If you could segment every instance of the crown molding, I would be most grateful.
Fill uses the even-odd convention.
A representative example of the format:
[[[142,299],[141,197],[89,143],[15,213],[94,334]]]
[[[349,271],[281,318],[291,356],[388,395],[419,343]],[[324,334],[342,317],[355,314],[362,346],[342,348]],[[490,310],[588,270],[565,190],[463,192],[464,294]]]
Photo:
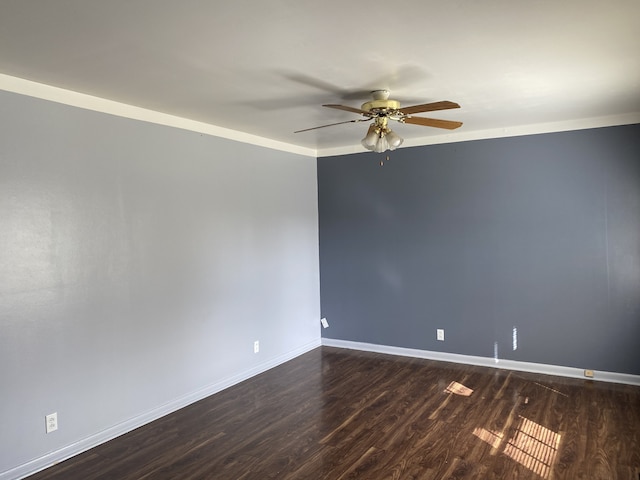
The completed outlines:
[[[542,134],[616,126],[635,124],[640,123],[640,111],[628,114],[606,116],[536,124],[472,131],[461,131],[425,137],[406,139],[401,148],[480,140]],[[317,153],[318,157],[324,157],[363,153],[370,153],[361,146],[359,142],[353,145],[333,148],[319,149]]]
[[[146,122],[177,128],[263,147],[316,158],[318,154],[316,150],[270,139],[218,126],[155,111],[64,89],[4,74],[0,74],[0,90],[37,98],[80,108]]]

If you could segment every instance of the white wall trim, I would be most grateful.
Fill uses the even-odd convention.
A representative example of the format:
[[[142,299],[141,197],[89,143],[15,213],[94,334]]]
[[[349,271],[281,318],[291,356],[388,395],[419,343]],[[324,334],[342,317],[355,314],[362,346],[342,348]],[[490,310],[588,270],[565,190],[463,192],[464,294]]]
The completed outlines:
[[[141,121],[187,130],[273,149],[315,158],[317,154],[316,150],[270,139],[218,126],[163,113],[101,98],[10,76],[0,73],[0,89],[11,92],[85,109]]]
[[[586,380],[583,369],[561,366],[501,359],[497,361],[493,358],[423,350],[365,343],[326,338],[322,338],[322,345],[327,346],[379,353],[411,357],[448,362],[527,372],[575,378]],[[640,386],[640,376],[636,375],[602,371],[594,371],[594,380],[606,382],[626,384]]]
[[[640,123],[640,111],[635,113],[570,120],[558,122],[552,122],[482,130],[467,131],[463,130],[445,134],[417,138],[407,139],[401,148],[479,140],[551,133],[634,124]],[[368,152],[357,141],[352,145],[334,148],[320,149],[317,152],[318,157],[334,156]]]
[[[278,141],[243,132],[159,112],[68,90],[0,73],[0,89],[11,92],[112,115],[163,125],[228,139],[263,147],[315,158],[329,156],[345,155],[368,152],[358,142],[345,146],[318,150]],[[409,139],[404,142],[403,147],[421,146],[487,139],[540,134],[634,124],[640,123],[640,111],[627,114],[580,119],[492,129],[456,132]]]
[[[79,441],[1,473],[0,480],[12,480],[21,479],[54,465],[151,422],[216,393],[282,364],[322,345],[319,338],[293,350],[275,357],[250,369],[232,376],[176,399]]]

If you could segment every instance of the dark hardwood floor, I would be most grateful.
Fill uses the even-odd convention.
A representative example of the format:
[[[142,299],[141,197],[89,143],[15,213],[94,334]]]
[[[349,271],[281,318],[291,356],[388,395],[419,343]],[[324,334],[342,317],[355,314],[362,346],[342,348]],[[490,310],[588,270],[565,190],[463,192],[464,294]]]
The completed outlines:
[[[640,387],[563,378],[323,347],[32,476],[29,480],[150,479],[257,479],[326,479],[330,480],[351,479],[539,479],[640,480]]]

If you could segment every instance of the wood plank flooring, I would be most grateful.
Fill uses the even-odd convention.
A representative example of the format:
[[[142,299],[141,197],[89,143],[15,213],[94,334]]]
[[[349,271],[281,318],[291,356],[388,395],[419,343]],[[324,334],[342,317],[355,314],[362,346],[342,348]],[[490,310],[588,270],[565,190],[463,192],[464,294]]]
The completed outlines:
[[[162,479],[192,480],[197,479],[249,480],[442,479],[539,479],[640,480],[640,387],[563,378],[323,347],[32,476],[30,480],[116,479],[121,480]],[[466,396],[463,387],[473,390]]]

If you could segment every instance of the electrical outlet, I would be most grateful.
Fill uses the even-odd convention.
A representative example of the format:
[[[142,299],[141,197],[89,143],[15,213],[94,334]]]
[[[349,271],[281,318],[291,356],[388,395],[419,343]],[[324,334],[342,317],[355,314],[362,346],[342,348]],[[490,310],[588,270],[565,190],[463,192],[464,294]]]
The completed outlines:
[[[594,376],[594,371],[592,370],[587,369],[585,370],[584,371],[584,376],[589,378],[593,378]]]
[[[445,339],[444,333],[444,329],[437,329],[437,340],[440,341],[444,341]]]
[[[326,329],[329,325],[326,318],[322,318],[321,321],[322,327]]]
[[[57,411],[53,413],[48,415],[47,414],[45,418],[46,428],[46,433],[50,433],[58,429]]]
[[[254,353],[259,353],[259,350],[260,346],[259,345],[259,341],[257,340],[255,341],[254,342]]]

